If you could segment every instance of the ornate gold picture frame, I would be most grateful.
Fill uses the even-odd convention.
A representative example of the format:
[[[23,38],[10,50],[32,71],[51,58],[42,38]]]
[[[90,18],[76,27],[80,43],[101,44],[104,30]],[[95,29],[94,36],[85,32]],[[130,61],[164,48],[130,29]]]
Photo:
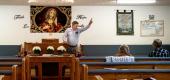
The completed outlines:
[[[49,6],[51,7],[47,6],[49,7],[45,6],[31,6],[31,11],[30,15],[31,13],[30,19],[31,17],[31,27],[30,31],[33,33],[54,33],[58,32],[56,33],[61,33],[65,31],[68,26],[70,25],[71,19],[71,6]]]

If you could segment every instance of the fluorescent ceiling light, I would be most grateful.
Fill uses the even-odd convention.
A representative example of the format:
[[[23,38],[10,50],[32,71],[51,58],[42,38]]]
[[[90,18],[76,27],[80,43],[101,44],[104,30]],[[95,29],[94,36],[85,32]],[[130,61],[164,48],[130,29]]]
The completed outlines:
[[[35,0],[28,0],[28,3],[34,3],[38,1]]]
[[[69,3],[73,3],[75,1],[73,0],[61,0],[62,2]]]
[[[117,3],[120,4],[141,4],[152,3],[156,3],[156,0],[117,0]]]
[[[57,3],[74,3],[74,0],[28,0],[28,3],[38,3],[39,2],[39,3],[48,3],[49,2],[51,3],[51,2],[57,2]],[[50,2],[50,1],[52,1]]]

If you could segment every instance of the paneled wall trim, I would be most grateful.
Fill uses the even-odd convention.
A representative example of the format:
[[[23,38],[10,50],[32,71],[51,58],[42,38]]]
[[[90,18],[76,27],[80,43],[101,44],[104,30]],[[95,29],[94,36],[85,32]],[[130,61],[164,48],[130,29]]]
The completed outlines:
[[[118,50],[120,45],[82,45],[83,54],[86,56],[114,56],[115,54]],[[130,50],[130,54],[131,52],[133,56],[148,56],[148,55],[153,49],[152,45],[129,45]],[[163,45],[162,47],[168,50],[169,52],[170,50],[170,45]]]

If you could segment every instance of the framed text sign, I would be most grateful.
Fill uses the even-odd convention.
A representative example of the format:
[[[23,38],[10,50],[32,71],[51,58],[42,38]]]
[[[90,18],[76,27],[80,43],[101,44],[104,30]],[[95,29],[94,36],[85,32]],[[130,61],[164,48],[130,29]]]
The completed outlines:
[[[152,36],[150,37],[159,36],[164,36],[164,21],[162,20],[143,20],[145,21],[141,21],[141,32],[140,30],[141,36]]]

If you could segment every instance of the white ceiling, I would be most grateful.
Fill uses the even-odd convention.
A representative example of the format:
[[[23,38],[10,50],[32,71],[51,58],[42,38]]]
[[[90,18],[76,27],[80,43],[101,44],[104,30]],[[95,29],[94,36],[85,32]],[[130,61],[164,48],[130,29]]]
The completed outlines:
[[[116,0],[75,0],[74,3],[63,3],[59,0],[36,0],[39,2],[35,3],[28,3],[28,0],[0,0],[0,5],[49,5],[53,6],[60,5],[58,6],[65,5],[91,5],[91,6],[95,5],[93,6],[98,5],[104,5],[109,6],[107,5],[111,6],[113,6],[111,5],[115,6],[119,4],[116,4]],[[155,5],[168,6],[166,5],[170,6],[170,0],[157,0],[157,3],[153,4],[136,4],[137,5],[141,5],[139,6],[144,5]],[[130,5],[134,5],[135,4],[130,4]]]

